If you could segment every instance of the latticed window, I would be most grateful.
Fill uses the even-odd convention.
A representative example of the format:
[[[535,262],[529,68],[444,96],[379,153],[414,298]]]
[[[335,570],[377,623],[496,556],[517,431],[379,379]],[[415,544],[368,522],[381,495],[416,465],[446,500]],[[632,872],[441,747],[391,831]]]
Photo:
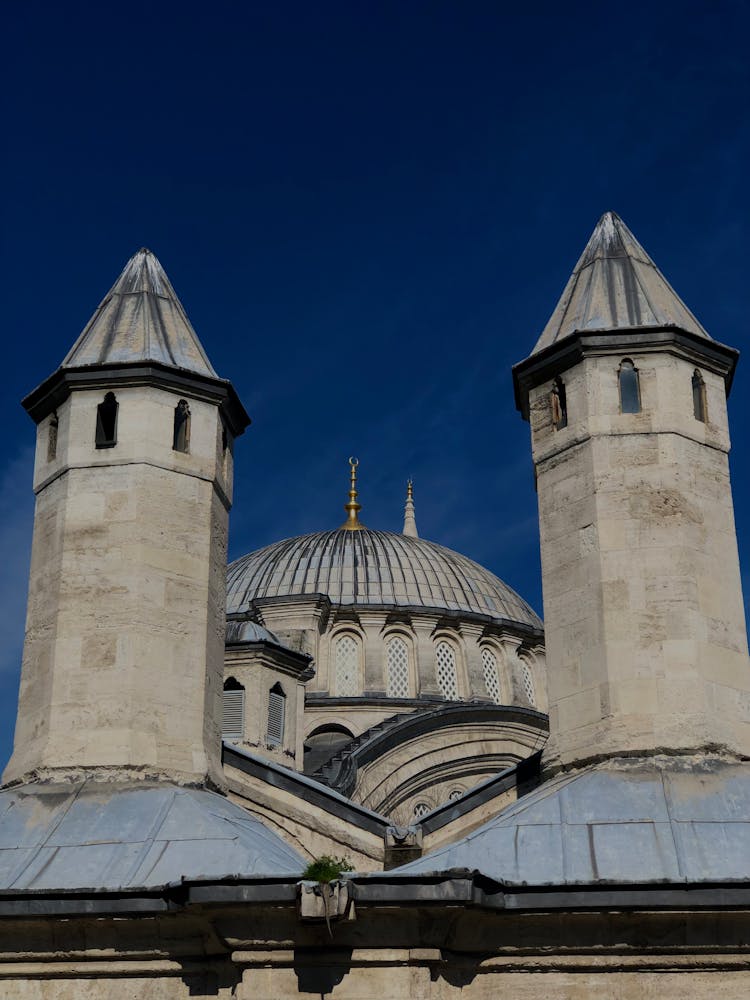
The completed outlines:
[[[501,704],[501,696],[497,660],[492,650],[487,647],[483,647],[481,653],[485,682],[488,695],[495,703]]]
[[[359,644],[352,635],[343,635],[337,639],[335,650],[335,669],[336,695],[341,696],[355,696],[359,694],[359,661],[360,657]]]
[[[401,637],[393,637],[387,643],[387,693],[389,697],[406,698],[410,696],[409,675],[408,648],[406,643]]]
[[[530,668],[525,662],[521,661],[522,681],[525,693],[529,702],[533,707],[536,703],[533,679]]]
[[[421,818],[431,811],[430,806],[425,802],[417,802],[414,807],[413,813],[414,819],[419,819]]]
[[[245,689],[231,677],[226,682],[223,693],[222,716],[222,725],[221,734],[223,739],[242,739],[244,734]]]
[[[455,653],[452,647],[445,641],[441,641],[438,645],[436,651],[437,670],[436,674],[438,685],[444,697],[448,700],[458,700],[458,690]]]
[[[268,746],[278,746],[282,744],[284,735],[286,699],[282,686],[277,683],[269,692],[267,740]]]
[[[450,792],[449,797],[449,801],[455,801],[461,798],[463,794],[463,791],[459,789],[455,789]]]

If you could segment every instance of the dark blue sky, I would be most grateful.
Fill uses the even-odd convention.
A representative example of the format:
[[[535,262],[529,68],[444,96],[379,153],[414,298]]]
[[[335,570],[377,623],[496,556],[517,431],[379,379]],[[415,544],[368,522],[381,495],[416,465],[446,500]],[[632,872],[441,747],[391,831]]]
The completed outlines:
[[[0,539],[4,561],[0,592],[0,758],[10,751],[19,670],[33,501],[30,490],[33,426],[17,401],[56,367],[129,256],[143,244],[158,254],[219,373],[233,380],[255,423],[238,445],[231,556],[296,533],[333,527],[343,520],[349,453],[360,456],[362,519],[371,527],[400,529],[406,477],[414,476],[420,534],[477,558],[541,609],[536,508],[527,427],[514,410],[509,366],[528,354],[601,212],[616,209],[712,335],[744,351],[748,343],[748,125],[750,8],[747,2],[534,4],[521,14],[498,2],[242,3],[120,5],[28,2],[5,9],[2,47],[3,339],[6,384],[0,407],[5,432],[0,460]],[[749,369],[741,362],[730,403],[734,435],[733,472],[743,565],[750,567],[750,524],[745,514],[750,468],[746,426]]]

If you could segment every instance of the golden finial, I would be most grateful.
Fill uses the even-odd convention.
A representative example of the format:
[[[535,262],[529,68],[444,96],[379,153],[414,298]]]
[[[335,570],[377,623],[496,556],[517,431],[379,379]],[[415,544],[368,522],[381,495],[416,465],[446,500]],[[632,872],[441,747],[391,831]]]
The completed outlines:
[[[357,501],[358,492],[356,487],[357,479],[356,469],[357,469],[359,462],[357,458],[349,457],[350,471],[350,479],[349,502],[343,506],[348,515],[347,519],[341,527],[341,529],[348,530],[360,530],[365,526],[358,520],[358,514],[361,509],[361,505]]]

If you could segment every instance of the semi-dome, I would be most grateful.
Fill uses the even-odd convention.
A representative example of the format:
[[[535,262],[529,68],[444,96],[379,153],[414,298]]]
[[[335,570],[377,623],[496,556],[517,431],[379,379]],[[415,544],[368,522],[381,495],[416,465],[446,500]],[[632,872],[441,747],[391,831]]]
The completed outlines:
[[[228,572],[227,610],[229,614],[245,613],[253,600],[324,594],[335,606],[345,606],[445,610],[506,620],[540,630],[543,624],[534,611],[515,591],[493,574],[469,558],[436,543],[398,533],[362,527],[355,531],[344,528],[307,534],[274,543],[244,556],[230,564]]]

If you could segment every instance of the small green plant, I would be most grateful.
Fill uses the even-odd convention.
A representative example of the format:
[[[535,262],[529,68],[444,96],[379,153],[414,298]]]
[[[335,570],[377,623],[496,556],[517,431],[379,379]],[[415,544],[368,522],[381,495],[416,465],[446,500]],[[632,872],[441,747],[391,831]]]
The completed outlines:
[[[329,883],[339,878],[343,872],[351,871],[353,867],[349,859],[345,858],[324,855],[310,862],[303,874],[303,879],[323,883]]]

